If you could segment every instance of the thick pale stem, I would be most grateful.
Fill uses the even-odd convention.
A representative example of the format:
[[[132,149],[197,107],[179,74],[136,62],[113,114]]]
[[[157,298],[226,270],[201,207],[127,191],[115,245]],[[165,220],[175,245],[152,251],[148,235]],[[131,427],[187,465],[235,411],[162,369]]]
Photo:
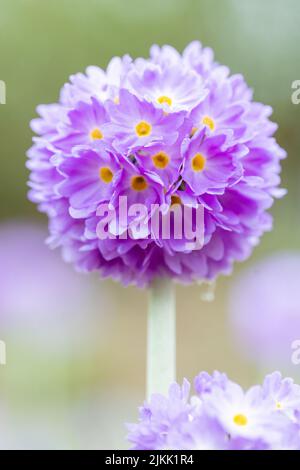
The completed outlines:
[[[175,294],[175,287],[172,281],[164,278],[155,280],[150,289],[148,316],[148,327],[147,332],[148,336],[147,347],[147,394],[148,398],[152,393],[161,393],[166,394],[170,385],[176,378],[176,317]]]

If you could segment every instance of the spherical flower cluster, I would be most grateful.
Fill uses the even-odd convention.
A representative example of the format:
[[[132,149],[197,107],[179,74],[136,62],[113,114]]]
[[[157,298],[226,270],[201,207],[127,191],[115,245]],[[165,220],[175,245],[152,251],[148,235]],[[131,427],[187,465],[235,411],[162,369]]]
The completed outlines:
[[[129,424],[129,439],[135,450],[156,450],[161,449],[184,450],[300,450],[300,386],[293,383],[292,379],[282,378],[280,373],[276,372],[266,377],[262,386],[255,386],[244,392],[239,385],[229,380],[226,375],[216,372],[211,376],[203,371],[194,381],[196,394],[190,398],[190,383],[185,379],[181,388],[176,382],[170,387],[168,397],[158,394],[152,395],[150,401],[140,408],[139,424]]]
[[[113,58],[105,71],[97,67],[88,67],[85,74],[74,74],[62,89],[58,103],[38,107],[39,118],[32,121],[32,129],[38,135],[28,153],[30,174],[30,197],[49,218],[49,245],[62,247],[64,257],[82,271],[99,271],[102,277],[112,277],[126,284],[133,283],[144,286],[157,276],[166,276],[185,282],[204,279],[211,280],[221,273],[229,273],[234,262],[247,258],[263,233],[271,228],[271,217],[266,211],[272,205],[274,197],[282,195],[279,185],[280,161],[285,155],[272,136],[278,127],[268,119],[272,111],[270,107],[252,101],[252,93],[241,75],[230,75],[228,68],[215,62],[212,50],[194,41],[180,54],[170,46],[152,46],[149,59]],[[164,207],[165,215],[188,206],[194,209],[200,205],[203,209],[203,241],[201,248],[195,249],[171,231],[169,238],[153,232],[151,223],[155,206]],[[129,205],[143,205],[143,211],[132,213],[127,217],[120,216],[120,196],[126,197]],[[113,207],[117,215],[118,224],[113,223],[99,208],[103,203]],[[105,225],[107,237],[100,237],[97,228],[100,222]],[[135,230],[137,223],[144,228],[137,234]]]
[[[288,373],[297,373],[296,365],[300,363],[300,296],[299,285],[300,253],[296,251],[287,251],[274,254],[254,264],[239,275],[232,285],[229,298],[229,315],[233,336],[236,341],[239,351],[258,365],[260,369],[270,369],[276,366]]]

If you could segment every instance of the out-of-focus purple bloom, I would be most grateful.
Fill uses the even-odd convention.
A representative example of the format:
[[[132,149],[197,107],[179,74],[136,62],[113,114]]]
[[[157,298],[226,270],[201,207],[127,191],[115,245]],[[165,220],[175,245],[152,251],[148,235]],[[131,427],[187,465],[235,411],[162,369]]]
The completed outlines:
[[[285,252],[273,255],[266,259],[258,262],[240,274],[238,278],[234,283],[230,293],[229,310],[233,334],[240,351],[247,357],[262,368],[278,367],[291,373],[296,373],[295,366],[292,361],[292,345],[295,340],[299,340],[300,324],[300,297],[299,284],[300,254],[296,252]]]
[[[50,244],[62,248],[64,258],[82,271],[99,271],[102,277],[111,277],[127,284],[148,285],[156,276],[165,276],[189,283],[198,280],[213,280],[220,274],[229,274],[235,261],[246,260],[264,232],[271,229],[273,219],[267,212],[276,197],[285,194],[279,189],[281,161],[285,154],[272,137],[277,126],[269,120],[271,107],[252,101],[252,92],[241,75],[231,75],[228,68],[217,63],[211,49],[202,47],[200,43],[194,41],[180,54],[170,46],[152,46],[149,59],[113,58],[105,71],[95,66],[87,68],[86,73],[73,75],[61,91],[59,103],[39,106],[37,110],[40,117],[32,121],[32,129],[38,135],[28,153],[28,167],[30,171],[30,197],[49,218]],[[118,211],[118,197],[121,193],[146,207],[146,218],[150,224],[155,212],[149,207],[155,199],[170,209],[175,202],[181,207],[202,205],[204,209],[204,246],[192,250],[172,232],[168,240],[160,236],[150,237],[148,228],[124,240],[119,238],[120,250],[114,240],[99,239],[97,232],[97,210],[106,198]],[[122,232],[131,234],[131,217],[119,233],[109,224],[110,235],[120,237]],[[103,167],[104,155],[109,155],[110,161]]]
[[[60,262],[60,258],[51,253],[45,243],[46,230],[36,225],[19,221],[11,221],[0,226],[0,313],[1,331],[3,335],[20,335],[25,338],[56,350],[64,349],[71,338],[79,336],[79,330],[81,334],[81,340],[84,333],[84,329],[82,311],[91,307],[90,302],[92,291],[90,282],[82,278]]]
[[[149,450],[164,449],[178,449],[253,450],[292,449],[300,450],[300,438],[298,417],[300,401],[299,386],[295,385],[290,379],[282,379],[280,373],[276,372],[266,377],[263,386],[257,385],[244,392],[239,385],[231,381],[223,374],[216,372],[212,375],[202,372],[195,380],[196,395],[189,398],[189,383],[185,380],[182,389],[176,383],[170,387],[169,396],[153,395],[149,403],[144,405],[140,410],[139,424],[129,424],[129,440],[133,445],[133,449]],[[281,406],[276,405],[274,400],[282,396]]]

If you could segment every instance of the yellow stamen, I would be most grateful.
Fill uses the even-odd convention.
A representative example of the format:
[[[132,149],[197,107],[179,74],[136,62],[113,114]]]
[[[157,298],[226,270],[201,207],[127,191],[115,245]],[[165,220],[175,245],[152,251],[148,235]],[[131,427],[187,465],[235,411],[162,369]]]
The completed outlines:
[[[152,125],[145,121],[140,121],[135,127],[138,137],[144,137],[150,135],[152,130]]]
[[[202,123],[212,131],[215,129],[215,123],[213,119],[208,116],[205,116],[204,118],[203,116]]]
[[[99,128],[94,128],[90,133],[90,138],[93,140],[101,140],[103,138],[103,134]]]
[[[191,164],[192,168],[195,172],[199,172],[204,170],[206,161],[206,159],[202,154],[198,153],[193,157]]]
[[[192,138],[198,130],[198,128],[197,127],[193,127],[190,133],[190,138]]]
[[[107,184],[111,182],[113,178],[113,173],[109,167],[103,167],[99,169],[99,176],[102,181]]]
[[[179,191],[185,191],[186,187],[186,182],[182,180],[180,186],[178,188]]]
[[[120,102],[119,96],[116,96],[113,101],[114,101],[115,104],[119,104]]]
[[[181,205],[182,203],[181,198],[177,195],[172,195],[171,198],[171,206],[176,205]]]
[[[280,410],[281,408],[282,410],[282,404],[279,402],[277,402],[276,405],[276,409]]]
[[[169,163],[170,158],[169,157],[165,152],[161,151],[152,156],[152,159],[154,166],[160,169],[162,169],[166,168]]]
[[[148,188],[148,184],[146,180],[143,176],[139,175],[135,176],[133,176],[131,180],[131,188],[135,190],[136,191],[143,191]]]
[[[241,426],[246,426],[248,422],[248,420],[246,416],[242,414],[238,414],[234,416],[233,420],[236,425]]]
[[[163,95],[158,98],[157,97],[157,102],[160,104],[167,104],[169,106],[173,105],[172,104],[172,99],[169,97],[165,95]]]

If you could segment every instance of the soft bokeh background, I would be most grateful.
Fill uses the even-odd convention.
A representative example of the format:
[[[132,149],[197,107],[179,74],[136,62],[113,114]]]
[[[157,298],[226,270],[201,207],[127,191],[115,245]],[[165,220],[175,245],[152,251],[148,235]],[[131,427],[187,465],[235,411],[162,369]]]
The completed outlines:
[[[291,103],[291,83],[300,77],[300,4],[297,0],[0,0],[0,80],[5,80],[7,88],[7,105],[0,105],[1,153],[0,220],[0,278],[9,270],[11,283],[9,289],[0,281],[0,296],[11,294],[12,305],[0,303],[0,338],[7,344],[7,366],[0,366],[0,448],[126,448],[124,422],[137,419],[137,405],[143,401],[145,384],[146,292],[131,288],[125,289],[111,282],[75,275],[70,267],[62,266],[58,254],[51,253],[53,274],[49,276],[49,259],[47,254],[35,255],[37,245],[42,252],[42,239],[46,233],[46,221],[26,199],[25,151],[30,146],[31,134],[28,125],[37,104],[56,101],[60,87],[72,72],[83,71],[90,63],[105,66],[112,56],[127,53],[133,56],[146,55],[152,43],[168,43],[182,50],[190,40],[197,39],[214,49],[217,60],[230,66],[232,72],[242,72],[255,91],[255,98],[273,106],[274,116],[280,127],[277,137],[281,145],[288,150],[289,158],[283,164],[283,184],[290,192],[285,199],[276,203],[273,212],[275,218],[274,231],[266,235],[250,260],[242,266],[236,268],[232,277],[220,279],[217,284],[214,303],[203,303],[199,286],[177,287],[178,313],[178,380],[185,376],[190,379],[200,370],[220,369],[246,387],[260,378],[260,365],[249,362],[238,350],[228,323],[228,297],[232,284],[241,271],[265,256],[283,249],[300,250],[299,202],[300,198],[300,107]],[[14,228],[21,235],[14,246],[10,236],[1,236]],[[33,287],[46,294],[37,296],[39,304],[31,304]],[[65,297],[56,289],[60,283],[68,283]],[[294,366],[291,373],[300,380],[300,366]],[[32,262],[22,254],[22,249],[32,254]],[[29,227],[39,235],[31,237]],[[29,244],[22,244],[27,232]],[[295,331],[295,339],[300,338],[300,331]]]

